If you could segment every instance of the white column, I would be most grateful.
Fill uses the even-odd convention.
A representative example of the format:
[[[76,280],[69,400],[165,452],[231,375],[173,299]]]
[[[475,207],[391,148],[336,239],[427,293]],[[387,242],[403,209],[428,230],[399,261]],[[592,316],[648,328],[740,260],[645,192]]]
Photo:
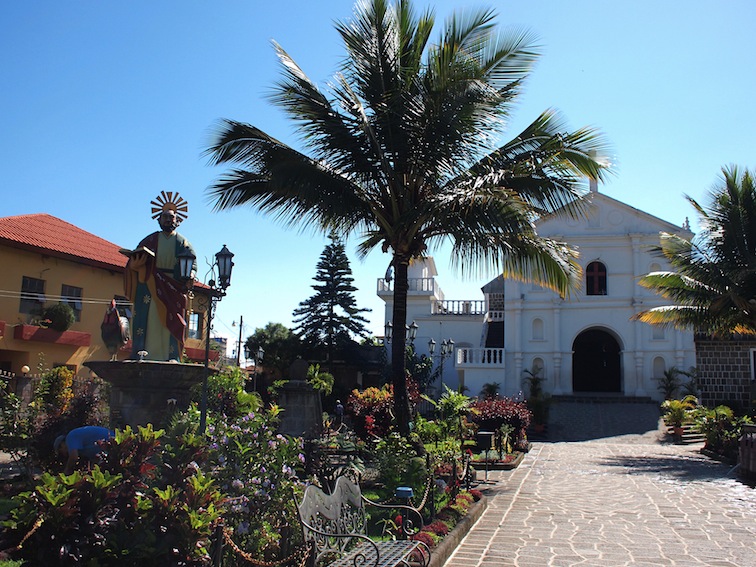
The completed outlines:
[[[637,396],[646,396],[648,395],[645,389],[644,384],[643,375],[644,357],[642,353],[636,353],[635,358],[635,371],[637,379],[636,380],[636,387],[634,395]]]
[[[515,382],[513,390],[516,392],[522,390],[523,368],[522,336],[525,336],[525,329],[523,329],[523,303],[521,294],[520,299],[513,302],[514,320],[513,330],[515,334],[514,341],[514,378]]]
[[[553,394],[563,394],[564,390],[561,381],[562,350],[561,339],[561,312],[562,300],[558,299],[553,302],[554,306],[552,311],[553,315],[553,336],[552,340],[553,344],[553,363],[554,371]]]
[[[635,381],[634,388],[630,389],[630,384],[626,384],[625,394],[639,396],[643,396],[647,395],[644,387],[644,375],[643,371],[645,354],[644,328],[646,325],[636,321],[633,325],[634,330],[633,334],[634,344],[632,347],[634,367],[632,371],[634,374]],[[637,282],[637,278],[643,275],[645,271],[641,265],[641,238],[637,235],[631,236],[633,256],[633,281]],[[643,302],[639,292],[638,284],[634,282],[633,289],[632,307],[635,315],[643,309]],[[627,374],[630,374],[629,368]]]

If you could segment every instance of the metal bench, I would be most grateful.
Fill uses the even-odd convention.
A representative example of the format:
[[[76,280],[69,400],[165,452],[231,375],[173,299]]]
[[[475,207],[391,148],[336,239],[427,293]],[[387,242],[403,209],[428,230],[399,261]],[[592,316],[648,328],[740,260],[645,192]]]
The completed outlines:
[[[301,501],[296,504],[305,542],[310,551],[310,565],[314,567],[327,565],[331,567],[427,567],[430,560],[430,550],[424,543],[407,539],[388,541],[373,541],[366,533],[366,505],[395,510],[402,512],[402,529],[405,537],[417,531],[422,526],[422,517],[416,509],[409,506],[388,506],[372,502],[362,495],[359,485],[343,475],[337,479],[332,493],[328,494],[313,485],[307,487]]]

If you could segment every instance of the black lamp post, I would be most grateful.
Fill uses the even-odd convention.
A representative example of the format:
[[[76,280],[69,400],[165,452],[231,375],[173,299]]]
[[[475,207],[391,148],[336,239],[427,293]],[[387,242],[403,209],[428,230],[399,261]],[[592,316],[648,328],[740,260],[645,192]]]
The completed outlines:
[[[451,338],[442,340],[440,354],[439,368],[438,369],[439,375],[443,380],[443,368],[445,360],[449,355],[453,354],[454,348],[454,342]],[[428,342],[428,348],[430,356],[433,357],[436,349],[436,342],[432,337]]]
[[[384,328],[385,333],[384,335],[384,339],[387,343],[391,341],[392,337],[393,326],[391,321],[387,321]]]
[[[417,335],[419,325],[413,320],[411,324],[406,327],[408,332],[408,338],[412,346],[414,346],[414,341]]]
[[[208,304],[207,315],[207,325],[204,366],[205,370],[203,382],[201,403],[200,410],[200,419],[199,430],[200,434],[204,434],[206,430],[208,395],[209,363],[210,339],[210,334],[212,326],[212,321],[215,304],[223,298],[226,294],[226,289],[230,286],[231,272],[234,265],[232,259],[234,255],[223,245],[222,250],[215,255],[216,261],[211,267],[212,273],[217,267],[218,273],[218,283],[213,278],[208,281],[210,299]],[[181,253],[178,260],[181,261]]]
[[[257,390],[257,382],[259,365],[262,363],[264,356],[264,349],[260,346],[259,346],[256,353],[255,360],[255,370],[254,377],[253,386],[255,393]]]

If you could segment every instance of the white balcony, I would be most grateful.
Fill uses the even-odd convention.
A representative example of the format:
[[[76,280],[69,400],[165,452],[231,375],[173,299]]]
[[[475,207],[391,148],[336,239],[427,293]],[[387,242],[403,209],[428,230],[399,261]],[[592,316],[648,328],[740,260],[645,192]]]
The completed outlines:
[[[481,300],[440,300],[433,303],[432,312],[435,315],[452,315],[475,316],[481,316],[485,314],[485,301]]]
[[[408,281],[408,294],[413,295],[427,295],[435,297],[440,300],[443,300],[444,296],[440,286],[437,285],[435,278],[410,278]],[[388,281],[380,277],[377,281],[377,292],[379,296],[384,295],[393,295],[394,287],[394,280]]]
[[[505,316],[505,312],[496,310],[496,311],[489,310],[486,314],[486,322],[499,322],[504,321]]]
[[[504,369],[504,356],[505,352],[504,348],[472,348],[462,347],[456,349],[455,356],[455,367],[459,369],[489,368],[494,369]]]

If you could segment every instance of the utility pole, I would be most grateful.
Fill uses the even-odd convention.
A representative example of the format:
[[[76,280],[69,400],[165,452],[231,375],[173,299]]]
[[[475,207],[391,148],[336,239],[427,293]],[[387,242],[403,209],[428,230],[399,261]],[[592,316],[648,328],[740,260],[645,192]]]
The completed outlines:
[[[240,315],[239,328],[239,335],[236,352],[236,363],[237,367],[240,367],[240,357],[242,341],[243,323],[243,316]]]

